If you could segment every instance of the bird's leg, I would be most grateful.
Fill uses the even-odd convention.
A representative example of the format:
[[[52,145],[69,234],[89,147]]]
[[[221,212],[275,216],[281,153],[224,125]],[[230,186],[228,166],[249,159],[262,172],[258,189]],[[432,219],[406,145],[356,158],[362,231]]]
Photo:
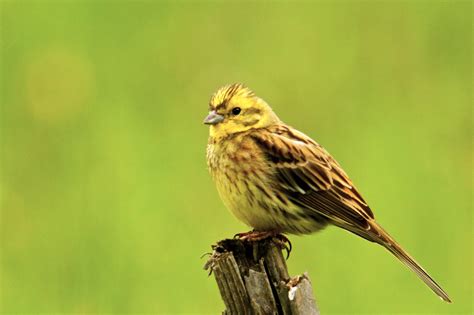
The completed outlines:
[[[271,238],[273,242],[281,248],[286,250],[287,254],[287,260],[289,256],[292,249],[292,245],[288,238],[284,235],[280,233],[276,230],[266,231],[260,231],[252,230],[252,231],[241,233],[234,234],[234,238],[237,238],[243,241],[251,242],[255,242],[269,238]]]

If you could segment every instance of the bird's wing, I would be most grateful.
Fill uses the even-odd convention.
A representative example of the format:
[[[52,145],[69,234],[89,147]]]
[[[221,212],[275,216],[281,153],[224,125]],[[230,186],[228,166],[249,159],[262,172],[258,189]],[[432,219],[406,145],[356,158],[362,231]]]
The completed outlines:
[[[356,232],[370,229],[369,221],[374,218],[373,213],[340,166],[330,155],[327,151],[309,137],[289,127],[282,125],[252,133],[252,137],[257,145],[262,149],[275,176],[274,188],[286,194],[289,199],[306,211],[314,211],[330,220],[335,224]]]
[[[305,135],[289,127],[280,125],[253,133],[252,137],[267,156],[269,166],[275,174],[274,188],[286,194],[288,198],[301,207],[305,211],[314,211],[332,221],[332,223],[359,235],[371,241],[377,242],[386,248],[412,270],[440,297],[447,302],[451,302],[449,296],[431,277],[381,226],[376,223],[372,212],[337,162],[321,146]]]

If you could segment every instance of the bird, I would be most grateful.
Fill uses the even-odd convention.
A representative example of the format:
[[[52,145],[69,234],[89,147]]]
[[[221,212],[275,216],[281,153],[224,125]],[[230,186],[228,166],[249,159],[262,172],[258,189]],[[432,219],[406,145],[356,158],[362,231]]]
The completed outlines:
[[[450,297],[435,281],[376,221],[371,209],[337,161],[319,144],[308,136],[282,122],[267,102],[255,94],[251,89],[240,83],[233,83],[220,88],[210,97],[208,114],[203,123],[209,126],[209,135],[207,149],[207,162],[209,171],[224,205],[241,221],[254,229],[247,233],[238,233],[243,239],[256,240],[272,236],[287,234],[310,234],[321,230],[329,225],[337,226],[384,247],[410,269],[436,294],[444,301],[451,303]]]

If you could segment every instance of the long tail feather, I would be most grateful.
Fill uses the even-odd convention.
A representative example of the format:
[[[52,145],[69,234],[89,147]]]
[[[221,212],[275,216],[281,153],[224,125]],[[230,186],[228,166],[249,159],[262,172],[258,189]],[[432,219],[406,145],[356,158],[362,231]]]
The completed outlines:
[[[378,237],[373,240],[383,246],[395,256],[410,269],[417,274],[418,277],[435,293],[443,300],[449,303],[452,302],[448,295],[422,267],[399,245],[387,232],[374,221],[369,223],[372,229]]]

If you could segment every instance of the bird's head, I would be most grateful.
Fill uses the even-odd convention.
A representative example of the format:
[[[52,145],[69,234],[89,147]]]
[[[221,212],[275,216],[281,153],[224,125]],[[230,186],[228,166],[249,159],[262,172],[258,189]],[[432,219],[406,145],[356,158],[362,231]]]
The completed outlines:
[[[204,123],[210,125],[210,136],[216,138],[223,138],[233,134],[246,131],[252,129],[264,128],[275,124],[281,122],[269,105],[263,100],[255,95],[251,90],[239,83],[223,86],[215,92],[211,98],[209,104],[209,115],[205,118]]]

